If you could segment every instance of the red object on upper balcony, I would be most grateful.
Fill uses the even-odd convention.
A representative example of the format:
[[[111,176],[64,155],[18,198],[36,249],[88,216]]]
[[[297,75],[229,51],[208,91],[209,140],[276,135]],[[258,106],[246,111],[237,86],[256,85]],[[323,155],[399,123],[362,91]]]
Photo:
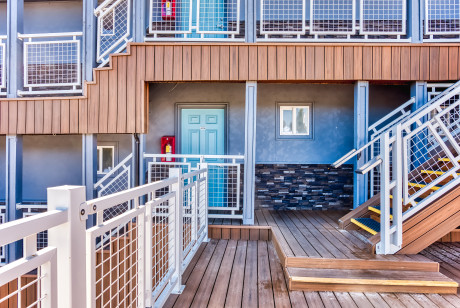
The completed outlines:
[[[163,20],[174,20],[175,18],[175,11],[176,9],[175,4],[175,0],[161,0],[161,15]]]
[[[175,154],[175,136],[164,136],[162,137],[161,138],[161,154]],[[174,162],[175,160],[174,158],[170,158],[166,157],[161,159],[162,162]]]

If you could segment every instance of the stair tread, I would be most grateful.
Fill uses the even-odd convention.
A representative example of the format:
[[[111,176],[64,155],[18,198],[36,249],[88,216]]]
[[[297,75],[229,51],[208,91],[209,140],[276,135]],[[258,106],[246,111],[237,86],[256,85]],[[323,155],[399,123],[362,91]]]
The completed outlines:
[[[371,218],[355,218],[350,221],[356,225],[357,225],[368,232],[374,235],[380,232],[380,223]]]
[[[425,187],[430,184],[425,182],[421,182],[417,183],[410,182],[408,185],[413,187],[417,187],[421,188]],[[439,189],[444,185],[440,185],[438,184],[430,188],[433,190],[437,190]]]
[[[372,208],[376,210],[380,213],[381,209],[381,206],[379,205],[377,206],[369,206],[369,209]],[[390,214],[394,213],[393,212],[393,210],[391,207],[390,209]]]
[[[308,282],[337,283],[345,283],[349,282],[361,284],[403,285],[444,286],[448,286],[457,287],[458,283],[439,272],[404,271],[398,270],[384,270],[350,269],[320,269],[298,268],[286,268],[292,280]]]
[[[433,170],[421,170],[421,173],[430,174],[442,175],[446,173],[445,171]],[[460,173],[457,173],[457,175],[460,175]]]

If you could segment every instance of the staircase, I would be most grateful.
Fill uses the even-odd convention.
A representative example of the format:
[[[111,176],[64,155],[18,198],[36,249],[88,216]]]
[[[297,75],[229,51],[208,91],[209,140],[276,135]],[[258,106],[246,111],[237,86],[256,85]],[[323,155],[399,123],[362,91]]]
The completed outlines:
[[[369,199],[339,220],[340,228],[354,230],[367,238],[370,249],[378,254],[415,254],[458,227],[460,222],[460,82],[458,82],[435,97],[422,107],[413,112],[409,111],[412,100],[403,105],[369,128],[371,135],[369,143],[357,150],[353,150],[332,165],[336,167],[359,155],[364,158],[364,162],[355,172],[370,176],[370,184]]]

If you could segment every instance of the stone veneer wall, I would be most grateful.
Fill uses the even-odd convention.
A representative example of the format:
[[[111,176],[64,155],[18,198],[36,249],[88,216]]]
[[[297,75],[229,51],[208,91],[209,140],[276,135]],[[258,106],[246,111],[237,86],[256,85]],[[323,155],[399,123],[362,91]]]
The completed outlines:
[[[255,172],[256,174],[256,208],[293,209],[318,209],[322,210],[331,209],[348,209],[352,208],[353,202],[353,165],[344,165],[336,170],[329,165],[325,164],[257,164]]]

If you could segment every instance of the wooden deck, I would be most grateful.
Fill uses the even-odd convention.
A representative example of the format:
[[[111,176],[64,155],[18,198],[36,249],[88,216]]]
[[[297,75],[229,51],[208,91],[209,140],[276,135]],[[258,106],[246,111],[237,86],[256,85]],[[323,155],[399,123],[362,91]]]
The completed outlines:
[[[170,295],[165,307],[276,307],[389,307],[393,308],[404,307],[460,307],[460,295],[420,294],[389,293],[335,292],[314,292],[288,291],[288,283],[283,273],[283,269],[273,245],[272,241],[222,240],[213,239],[208,243],[204,243],[199,250],[184,274],[183,281],[186,287],[181,295]],[[423,251],[423,255],[435,261],[441,261],[441,272],[460,282],[460,243],[437,243]]]
[[[460,299],[457,288],[450,288],[458,294],[420,294],[446,292],[440,286],[444,283],[460,282],[460,243],[436,243],[416,255],[376,255],[368,250],[367,237],[358,231],[340,230],[336,221],[347,212],[319,211],[286,211],[258,210],[254,226],[242,226],[239,220],[214,219],[210,221],[210,232],[211,242],[203,244],[184,275],[183,282],[186,286],[182,295],[172,295],[168,300],[166,307],[290,307],[460,307]],[[353,279],[360,284],[363,280],[378,279],[385,285],[387,279],[401,283],[401,287],[389,286],[381,287],[374,283],[357,285]],[[342,281],[352,279],[340,285],[330,281],[338,278]],[[437,282],[426,289],[425,283]],[[312,293],[306,290],[322,291]],[[375,289],[386,293],[376,293]],[[402,291],[411,293],[392,293]]]

